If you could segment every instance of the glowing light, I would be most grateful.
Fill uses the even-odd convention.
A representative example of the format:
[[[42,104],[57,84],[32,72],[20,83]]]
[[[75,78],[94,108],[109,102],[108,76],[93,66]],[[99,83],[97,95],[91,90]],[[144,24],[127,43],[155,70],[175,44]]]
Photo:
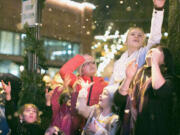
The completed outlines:
[[[90,35],[90,31],[87,31],[86,34],[89,35]]]
[[[52,8],[49,8],[48,11],[51,12],[52,10]]]
[[[109,8],[109,5],[106,5],[106,8]]]
[[[132,9],[129,5],[126,9],[129,13]]]
[[[68,50],[68,53],[69,55],[73,53],[72,52],[71,50]]]
[[[41,74],[45,74],[46,72],[46,70],[42,69],[41,70]]]
[[[145,35],[149,38],[150,37],[150,33],[148,33]]]
[[[102,53],[103,56],[99,58],[99,64],[97,72],[98,77],[99,76],[101,76],[101,74],[104,70],[105,68],[115,56],[117,52],[123,48],[123,44],[125,43],[127,35],[127,31],[125,34],[121,35],[118,33],[120,33],[117,29],[113,35],[111,32],[111,31],[113,27],[113,23],[109,23],[111,24],[107,27],[107,29],[104,34],[105,35],[97,35],[93,38],[98,42],[92,46],[91,49],[93,49],[93,50],[101,46],[102,44],[103,46],[104,51],[102,51],[103,55]],[[106,41],[110,41],[111,42],[110,44],[106,43]]]
[[[21,72],[24,71],[24,66],[22,65],[21,64],[20,69]]]
[[[117,45],[117,50],[119,50],[124,46],[121,45]]]
[[[120,0],[120,4],[123,4],[125,2],[121,1]]]
[[[73,47],[70,45],[68,45],[68,49],[71,49]]]
[[[166,33],[165,31],[164,36],[166,36],[167,38],[168,34],[167,31]]]

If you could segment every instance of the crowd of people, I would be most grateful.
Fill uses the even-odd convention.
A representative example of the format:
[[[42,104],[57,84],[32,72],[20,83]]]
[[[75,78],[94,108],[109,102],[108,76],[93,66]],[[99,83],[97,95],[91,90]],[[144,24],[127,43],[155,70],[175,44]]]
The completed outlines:
[[[33,104],[24,104],[18,111],[13,109],[14,103],[11,96],[11,81],[7,84],[2,80],[2,85],[6,94],[4,100],[6,100],[4,110],[1,114],[5,114],[10,129],[11,135],[75,135],[172,135],[172,117],[173,103],[172,99],[174,90],[173,77],[173,60],[172,55],[169,50],[160,43],[161,37],[161,30],[163,19],[165,0],[153,0],[154,7],[151,24],[150,35],[146,45],[145,34],[141,28],[137,27],[133,27],[128,30],[128,32],[125,44],[128,48],[116,62],[115,61],[113,72],[109,82],[106,82],[103,77],[96,77],[97,66],[93,57],[89,55],[77,55],[65,63],[60,69],[59,73],[63,81],[63,85],[54,85],[53,90],[49,91],[48,89],[45,90],[46,110],[52,112],[52,118],[48,129],[43,129],[38,125],[41,122],[39,109]],[[74,74],[75,69],[78,71],[78,75]],[[9,133],[0,133],[4,135]]]

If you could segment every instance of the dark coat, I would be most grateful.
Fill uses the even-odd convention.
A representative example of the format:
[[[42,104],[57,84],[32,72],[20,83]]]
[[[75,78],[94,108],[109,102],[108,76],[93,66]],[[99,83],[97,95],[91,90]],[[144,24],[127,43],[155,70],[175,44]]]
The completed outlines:
[[[150,78],[151,76],[151,69],[146,68],[142,68],[137,74],[132,84],[132,86],[134,98],[130,96],[123,96],[117,91],[115,94],[114,98],[115,104],[119,106],[120,107],[119,112],[120,115],[123,116],[122,122],[123,124],[121,130],[121,135],[171,135],[172,109],[173,104],[172,103],[173,86],[172,77],[166,74],[163,75],[166,81],[158,90],[154,90],[151,83],[147,83],[146,77]]]
[[[35,123],[31,124],[23,122],[20,122],[19,116],[18,115],[15,109],[14,110],[14,105],[13,101],[8,101],[6,102],[5,111],[6,115],[9,126],[9,127],[11,130],[11,135],[44,135],[44,131],[43,130],[40,126],[39,124]]]

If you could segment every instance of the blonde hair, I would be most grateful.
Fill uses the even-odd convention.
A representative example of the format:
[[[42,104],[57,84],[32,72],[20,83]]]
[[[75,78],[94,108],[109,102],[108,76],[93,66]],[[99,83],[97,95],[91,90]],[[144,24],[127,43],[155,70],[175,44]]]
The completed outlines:
[[[37,119],[35,123],[40,124],[41,120],[40,118],[40,114],[39,110],[36,105],[32,104],[25,104],[19,109],[18,113],[19,115],[23,115],[23,111],[24,112],[26,108],[31,107],[36,110],[36,113]]]
[[[124,44],[125,45],[127,46],[126,42],[127,42],[129,35],[130,34],[132,30],[136,29],[140,30],[143,34],[144,38],[143,41],[144,39],[142,47],[143,46],[145,46],[146,42],[145,38],[146,40],[145,34],[143,29],[139,27],[131,27],[127,30],[126,35],[127,33],[126,38],[126,40]]]

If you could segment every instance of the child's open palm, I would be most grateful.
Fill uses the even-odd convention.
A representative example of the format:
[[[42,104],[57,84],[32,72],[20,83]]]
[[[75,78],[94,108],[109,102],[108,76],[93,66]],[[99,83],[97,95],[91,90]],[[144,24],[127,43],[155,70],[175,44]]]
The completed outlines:
[[[7,94],[11,94],[11,83],[9,81],[7,86],[7,84],[4,84],[6,83],[2,80],[1,79],[2,86],[4,90],[6,93]]]
[[[166,0],[153,0],[154,6],[157,8],[163,8]]]

